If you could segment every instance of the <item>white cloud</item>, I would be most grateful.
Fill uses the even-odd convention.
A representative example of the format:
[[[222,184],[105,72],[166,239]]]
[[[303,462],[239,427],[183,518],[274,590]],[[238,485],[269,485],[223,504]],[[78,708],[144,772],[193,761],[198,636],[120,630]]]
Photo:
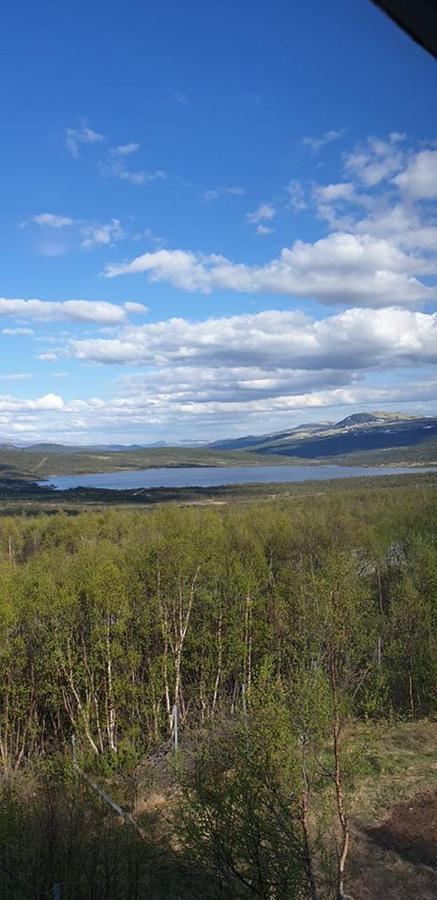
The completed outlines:
[[[125,235],[119,219],[113,217],[108,224],[100,225],[90,225],[92,224],[83,225],[81,229],[82,233],[85,237],[81,244],[82,247],[89,249],[99,246],[109,246],[120,240],[124,239]]]
[[[148,272],[152,281],[169,281],[175,288],[206,293],[219,289],[248,293],[273,293],[312,298],[324,303],[367,305],[376,307],[430,301],[437,297],[437,290],[418,279],[417,274],[430,274],[436,271],[436,263],[405,253],[388,240],[347,233],[334,233],[312,244],[297,240],[291,247],[282,250],[279,257],[262,266],[252,266],[234,263],[222,256],[214,255],[206,256],[182,250],[162,250],[144,254],[126,263],[109,265],[104,272],[107,277]]]
[[[99,166],[99,171],[102,176],[107,177],[114,177],[132,184],[141,186],[166,178],[166,173],[160,169],[154,171],[138,170],[133,170],[126,168],[124,161],[125,156],[130,154],[120,154],[120,147],[112,151],[107,159],[100,161]],[[124,148],[133,146],[135,145],[125,145]]]
[[[32,217],[30,221],[32,221],[39,226],[56,229],[60,229],[74,225],[74,220],[70,217],[49,213],[42,213]]]
[[[353,200],[355,196],[354,191],[354,186],[352,182],[342,182],[325,185],[315,185],[313,191],[313,195],[318,202],[326,202],[328,203],[340,200],[349,201]]]
[[[274,229],[261,223],[257,225],[256,232],[259,235],[264,236],[270,234],[274,232]]]
[[[6,298],[0,298],[0,317],[28,319],[46,322],[53,321],[92,322],[103,324],[115,324],[125,321],[129,312],[145,313],[148,309],[140,304],[130,302],[120,305],[104,301],[73,300],[63,301],[52,301],[36,299]]]
[[[155,409],[179,411],[188,409],[191,415],[197,410],[198,415],[204,414],[212,404],[219,410],[237,410],[245,404],[269,403],[277,398],[292,397],[311,390],[331,388],[350,384],[350,374],[343,371],[325,370],[320,372],[285,369],[264,370],[258,367],[212,368],[207,366],[191,367],[176,367],[151,371],[146,374],[126,377],[121,383],[122,392],[118,402],[119,407],[135,404],[137,412]]]
[[[0,380],[5,381],[19,381],[32,379],[34,376],[30,373],[25,373],[20,372],[16,373],[8,373],[0,375]]]
[[[146,306],[137,302],[127,301],[123,305],[126,312],[137,313],[141,315],[144,315],[149,312],[149,308]]]
[[[437,222],[433,208],[419,201],[437,196],[437,151],[428,150],[414,153],[403,145],[405,135],[393,131],[387,139],[371,138],[343,157],[347,178],[326,184],[306,183],[291,179],[286,189],[289,208],[299,211],[311,208],[315,215],[327,223],[329,234],[312,243],[297,240],[289,247],[285,246],[277,257],[262,265],[250,265],[215,254],[206,254],[180,249],[159,249],[126,262],[109,264],[104,273],[107,277],[145,272],[152,281],[167,281],[176,288],[208,294],[215,290],[226,290],[244,293],[273,293],[316,300],[323,303],[378,307],[431,303],[437,301]],[[276,211],[270,204],[262,204],[247,216],[259,235],[268,234]]]
[[[33,335],[34,333],[33,329],[26,327],[16,327],[12,328],[3,328],[1,333],[5,335],[12,336],[18,336]]]
[[[433,224],[433,219],[429,221],[420,216],[420,212],[410,204],[400,202],[395,204],[380,204],[363,219],[359,219],[354,223],[354,227],[357,232],[387,238],[402,248],[409,250],[422,250],[431,254],[437,250],[437,225]]]
[[[61,430],[83,429],[99,433],[136,434],[145,440],[144,428],[166,429],[185,437],[190,434],[190,423],[196,421],[196,436],[200,431],[214,435],[233,428],[258,432],[292,424],[294,413],[369,404],[376,406],[411,402],[429,404],[437,409],[436,397],[437,375],[429,375],[429,367],[437,364],[437,316],[392,308],[375,311],[354,309],[320,320],[312,320],[300,313],[274,311],[193,322],[181,319],[125,327],[121,334],[102,339],[73,340],[65,347],[65,355],[72,355],[86,363],[144,365],[144,372],[124,376],[115,395],[107,403],[100,398],[76,399],[56,411],[56,426]],[[415,381],[410,374],[418,365],[423,367]],[[379,372],[380,383],[375,385],[368,377]],[[389,373],[387,384],[380,379],[383,372]],[[14,421],[22,421],[22,417],[15,415]]]
[[[18,411],[18,412],[39,410],[48,411],[60,410],[64,408],[64,402],[61,397],[53,393],[50,393],[38,398],[29,400],[28,399],[20,400],[8,395],[0,395],[0,413],[11,411]]]
[[[289,207],[295,211],[298,212],[302,211],[308,208],[308,204],[304,188],[297,178],[289,181],[286,190],[289,197]]]
[[[312,186],[312,199],[318,217],[324,219],[331,231],[346,232],[388,241],[402,251],[422,251],[424,264],[430,271],[435,269],[437,253],[437,223],[434,207],[427,200],[437,199],[437,151],[407,152],[402,148],[402,168],[395,177],[387,176],[392,167],[391,155],[394,146],[395,155],[400,153],[397,143],[405,136],[395,134],[389,135],[392,143],[374,140],[372,145],[384,156],[383,147],[388,152],[389,164],[377,191],[363,189],[362,171],[356,173],[356,178],[362,182],[358,185],[352,181],[335,183],[326,185],[316,184]],[[365,178],[370,177],[364,164]],[[372,166],[371,173],[375,178],[375,171]],[[364,154],[367,163],[370,158]]]
[[[42,241],[38,239],[38,249],[45,256],[57,256],[79,248],[90,249],[101,246],[108,246],[126,238],[126,234],[119,219],[114,217],[107,222],[101,222],[79,218],[75,219],[69,216],[60,215],[46,212],[33,216],[21,224],[21,227],[31,224],[39,226],[44,236]],[[46,234],[56,232],[53,236],[47,237]]]
[[[358,178],[367,188],[373,187],[390,178],[402,169],[404,158],[404,152],[399,146],[399,137],[397,133],[392,133],[387,141],[376,138],[368,138],[366,143],[357,147],[354,151],[345,154],[344,159],[346,172],[351,176]]]
[[[313,154],[316,154],[326,145],[341,138],[344,134],[344,130],[327,130],[324,134],[317,138],[315,137],[305,137],[301,140],[304,145],[309,147]]]
[[[220,198],[224,196],[234,196],[239,197],[245,195],[246,192],[244,188],[236,186],[220,186],[213,189],[209,189],[203,192],[202,199],[208,202],[213,201]]]
[[[231,317],[213,318],[198,322],[181,319],[174,319],[137,326],[127,326],[119,336],[107,338],[72,340],[66,352],[88,362],[166,366],[171,365],[222,367],[250,367],[300,369],[366,370],[392,366],[437,363],[437,314],[428,314],[392,308],[377,310],[353,309],[319,320],[313,320],[298,312],[268,311]]]
[[[117,146],[112,152],[116,155],[123,156],[127,156],[137,152],[140,146],[138,143],[132,142],[126,144]]]
[[[166,239],[160,235],[156,235],[151,228],[145,228],[142,232],[138,232],[133,236],[133,240],[140,241],[144,239],[157,248],[162,248],[166,243]]]
[[[409,195],[416,199],[434,200],[437,199],[437,150],[424,150],[414,155],[409,161],[406,169],[394,178],[395,184]]]
[[[51,437],[54,432],[74,440],[74,436],[144,440],[158,436],[190,437],[190,422],[195,426],[195,436],[269,431],[335,410],[373,408],[393,404],[437,413],[437,376],[431,373],[437,362],[437,313],[410,311],[409,306],[437,301],[437,220],[430,199],[437,199],[435,168],[437,151],[425,150],[415,153],[403,145],[404,135],[393,132],[386,140],[370,139],[344,157],[345,171],[325,184],[290,180],[281,205],[297,211],[308,210],[327,224],[328,234],[313,242],[297,240],[263,265],[239,263],[220,255],[162,248],[163,241],[147,229],[134,238],[149,240],[156,250],[106,268],[106,277],[145,272],[151,281],[165,281],[182,290],[209,293],[218,289],[253,294],[277,294],[350,307],[342,312],[314,320],[297,311],[274,311],[190,321],[182,318],[133,326],[128,317],[148,311],[138,302],[0,300],[0,316],[18,319],[17,327],[3,329],[3,334],[27,334],[26,321],[88,323],[99,326],[98,339],[90,328],[47,335],[39,358],[48,363],[76,359],[76,365],[115,365],[138,370],[136,374],[125,374],[112,394],[108,378],[104,397],[80,397],[66,403],[55,392],[29,401],[0,396],[0,433]],[[101,223],[54,213],[41,213],[30,221],[49,245],[106,246],[125,236],[119,218]],[[140,184],[143,173],[128,170],[125,160],[139,149],[136,144],[124,144],[110,150],[103,165],[115,167],[105,173]],[[247,215],[257,234],[269,234],[276,210],[268,203]],[[222,196],[243,196],[243,188],[219,187],[205,192],[204,199],[213,201]],[[314,154],[326,143],[338,139],[329,134],[305,141]],[[28,373],[9,373],[3,377],[9,382],[24,380]],[[54,371],[54,378],[68,374]]]
[[[230,357],[219,363],[212,354],[192,358],[187,362],[168,363],[163,356],[155,366],[148,363],[144,373],[123,376],[114,395],[105,400],[98,397],[79,398],[66,402],[55,393],[29,400],[23,400],[9,396],[0,396],[0,434],[16,433],[52,437],[53,433],[84,441],[113,438],[127,442],[130,436],[142,442],[159,434],[185,438],[194,432],[197,437],[216,437],[236,430],[242,433],[260,433],[297,424],[301,418],[327,417],[341,418],[343,408],[376,408],[414,404],[413,411],[437,413],[437,376],[425,370],[415,380],[406,369],[399,369],[399,376],[391,383],[373,383],[366,378],[365,369],[317,366],[317,352],[309,368],[293,368],[291,358],[285,366],[256,363],[238,355],[237,343],[233,340]],[[277,336],[284,323],[272,320],[257,324],[259,332],[273,330]],[[228,334],[215,335],[222,352],[233,323],[227,319]],[[318,362],[322,364],[324,337],[319,332]],[[378,350],[382,355],[389,344],[388,328]],[[345,322],[329,325],[333,331],[344,331]],[[402,326],[407,332],[411,323],[408,317]],[[364,362],[365,340],[359,348]],[[373,345],[379,336],[375,328]],[[307,351],[311,342],[306,335]],[[339,365],[346,360],[339,355]],[[360,331],[357,324],[355,342]],[[368,334],[368,346],[373,343]]]
[[[73,158],[77,159],[80,154],[80,146],[82,145],[99,143],[104,141],[105,137],[88,127],[85,120],[82,120],[79,128],[69,128],[65,129],[65,140],[67,148]]]
[[[254,212],[248,213],[246,217],[248,222],[252,224],[256,224],[265,221],[270,221],[276,216],[276,211],[272,205],[263,203]]]

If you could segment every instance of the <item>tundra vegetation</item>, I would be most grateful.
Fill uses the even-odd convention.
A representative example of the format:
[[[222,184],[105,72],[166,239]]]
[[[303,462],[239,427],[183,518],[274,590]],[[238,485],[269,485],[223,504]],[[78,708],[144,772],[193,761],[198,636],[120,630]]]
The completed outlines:
[[[354,487],[208,508],[169,505],[140,510],[117,509],[3,517],[0,521],[0,762],[2,771],[0,821],[0,897],[47,898],[58,883],[61,898],[301,898],[342,900],[348,893],[352,809],[356,796],[376,770],[376,737],[399,722],[420,727],[435,716],[437,585],[437,508],[433,481]],[[97,788],[113,798],[126,817],[117,815]]]

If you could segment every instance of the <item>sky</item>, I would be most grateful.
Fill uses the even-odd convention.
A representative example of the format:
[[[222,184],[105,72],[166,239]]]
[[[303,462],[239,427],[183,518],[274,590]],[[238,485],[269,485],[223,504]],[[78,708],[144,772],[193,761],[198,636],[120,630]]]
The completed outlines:
[[[354,412],[379,409],[437,416],[437,64],[367,0],[307,0],[303,5],[284,0],[148,0],[26,3],[6,0],[2,9],[2,54],[0,60],[0,110],[2,124],[0,338],[0,439],[20,443],[54,441],[80,444],[191,441],[274,431],[309,421],[337,420]]]

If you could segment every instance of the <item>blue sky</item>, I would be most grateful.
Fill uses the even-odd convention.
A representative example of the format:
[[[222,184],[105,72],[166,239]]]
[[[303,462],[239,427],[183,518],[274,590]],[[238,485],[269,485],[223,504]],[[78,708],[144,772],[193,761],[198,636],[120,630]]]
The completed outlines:
[[[152,2],[23,5],[7,1],[4,7],[0,89],[3,161],[0,224],[3,251],[0,294],[0,438],[25,442],[41,439],[82,443],[196,439],[273,430],[302,421],[334,419],[358,410],[379,408],[437,415],[437,132],[434,125],[437,65],[366,0],[290,2]]]

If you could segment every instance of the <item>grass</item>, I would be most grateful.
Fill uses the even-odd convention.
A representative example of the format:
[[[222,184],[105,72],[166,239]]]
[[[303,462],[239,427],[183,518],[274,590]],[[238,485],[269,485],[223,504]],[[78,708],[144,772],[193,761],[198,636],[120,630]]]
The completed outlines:
[[[398,804],[411,803],[416,798],[414,807],[421,808],[423,795],[429,796],[437,787],[437,721],[423,720],[416,722],[375,723],[357,726],[355,738],[358,744],[366,746],[370,771],[361,784],[353,799],[351,821],[351,846],[346,886],[348,894],[356,900],[411,900],[434,900],[437,896],[437,871],[410,856],[416,852],[415,846],[410,848],[410,854],[405,855],[395,843],[393,833],[388,845],[381,844],[379,836],[382,823],[389,823],[383,827],[390,839],[390,820],[398,821],[413,808],[408,805],[406,813]]]
[[[379,819],[394,805],[410,799],[416,795],[435,787],[437,782],[437,721],[423,720],[417,722],[400,721],[389,724],[385,722],[358,726],[355,736],[357,743],[364,747],[367,758],[369,774],[365,778],[354,799],[353,808],[354,814],[364,825]]]

